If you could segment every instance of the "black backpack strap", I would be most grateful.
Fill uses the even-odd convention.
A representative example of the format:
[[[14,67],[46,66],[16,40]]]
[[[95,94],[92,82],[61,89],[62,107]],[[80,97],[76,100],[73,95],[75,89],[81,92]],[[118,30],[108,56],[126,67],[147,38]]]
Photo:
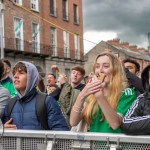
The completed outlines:
[[[40,92],[38,92],[36,104],[36,109],[37,117],[39,121],[45,130],[48,130],[49,129],[48,124],[47,108],[46,105],[46,96],[48,96],[44,93]]]
[[[14,98],[11,98],[7,105],[7,112],[10,119],[10,117],[11,113],[15,104],[17,100],[16,97],[12,97]]]

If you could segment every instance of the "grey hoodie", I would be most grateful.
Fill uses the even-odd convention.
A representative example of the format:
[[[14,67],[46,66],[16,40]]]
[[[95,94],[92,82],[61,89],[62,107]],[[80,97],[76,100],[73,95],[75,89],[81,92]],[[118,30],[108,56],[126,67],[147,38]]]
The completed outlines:
[[[2,115],[3,117],[5,107],[10,99],[10,95],[7,89],[5,89],[0,83],[0,118],[2,118]]]
[[[29,63],[29,62],[24,61],[20,61],[16,63],[15,66],[20,62],[23,62],[21,63],[25,64],[27,71],[27,83],[24,95],[25,96],[34,88],[38,85],[39,76],[38,75],[38,71],[34,64]],[[21,98],[24,97],[18,92],[20,91],[17,91],[17,95]]]

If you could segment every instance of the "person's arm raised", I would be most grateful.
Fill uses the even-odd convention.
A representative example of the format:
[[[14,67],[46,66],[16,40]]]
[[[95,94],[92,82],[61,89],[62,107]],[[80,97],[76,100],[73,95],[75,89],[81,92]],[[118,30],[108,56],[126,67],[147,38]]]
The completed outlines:
[[[100,83],[102,83],[98,80],[96,81],[95,81],[88,83],[80,93],[77,98],[75,103],[71,111],[70,118],[70,122],[71,126],[76,126],[81,120],[82,119],[81,114],[84,104],[84,102],[86,97],[99,91],[100,89]]]

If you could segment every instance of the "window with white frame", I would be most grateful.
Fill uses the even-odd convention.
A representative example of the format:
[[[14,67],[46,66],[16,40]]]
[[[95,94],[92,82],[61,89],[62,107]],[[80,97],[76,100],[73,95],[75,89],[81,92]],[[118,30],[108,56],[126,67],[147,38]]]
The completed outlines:
[[[35,11],[39,11],[39,0],[31,0],[31,9]]]
[[[40,31],[39,24],[33,23],[32,24],[32,51],[36,53],[40,53]]]
[[[74,36],[74,40],[75,54],[75,59],[78,59],[79,61],[80,57],[80,38],[76,33]]]
[[[70,79],[70,69],[69,68],[65,68],[65,74],[67,77],[67,79]]]
[[[22,19],[18,18],[14,18],[14,32],[15,42],[15,46],[16,50],[23,50],[24,45],[23,44],[23,23]]]
[[[13,2],[17,4],[22,5],[22,0],[13,0]]]
[[[68,33],[65,31],[63,31],[63,36],[64,50],[64,56],[65,58],[69,58],[70,54],[69,53],[69,33]]]
[[[56,0],[50,0],[50,15],[55,16],[56,18],[57,14],[56,3]]]
[[[62,0],[62,9],[63,19],[68,21],[69,20],[68,7],[68,1],[66,0]]]
[[[51,48],[52,56],[57,56],[57,37],[56,28],[52,27],[51,27],[50,31],[51,41]]]
[[[74,16],[74,22],[75,24],[79,24],[79,18],[78,11],[78,7],[75,3],[73,6]]]

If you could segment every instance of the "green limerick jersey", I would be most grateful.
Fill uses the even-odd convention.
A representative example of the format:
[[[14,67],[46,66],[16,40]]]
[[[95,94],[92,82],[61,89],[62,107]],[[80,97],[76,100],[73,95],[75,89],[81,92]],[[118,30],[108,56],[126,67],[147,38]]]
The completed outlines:
[[[132,104],[133,102],[136,98],[136,96],[134,88],[126,88],[122,93],[119,100],[118,105],[116,109],[116,112],[121,115],[124,116],[129,108]],[[90,125],[89,132],[97,132],[114,133],[122,133],[122,132],[121,128],[119,128],[115,130],[112,129],[109,125],[105,119],[102,121],[100,121],[101,117],[102,117],[102,113],[100,107],[99,108],[97,115],[96,114],[92,121]]]

